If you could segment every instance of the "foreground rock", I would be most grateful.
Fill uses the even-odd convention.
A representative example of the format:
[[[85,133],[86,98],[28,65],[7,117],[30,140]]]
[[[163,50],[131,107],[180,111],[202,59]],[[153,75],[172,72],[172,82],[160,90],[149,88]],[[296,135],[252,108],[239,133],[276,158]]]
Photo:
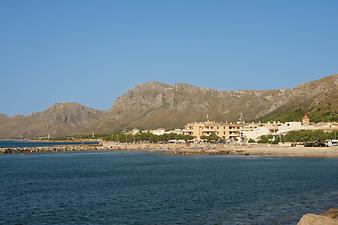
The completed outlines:
[[[338,220],[338,208],[332,208],[328,210],[321,215],[325,216]]]
[[[338,225],[338,209],[334,208],[330,209],[321,215],[309,214],[304,215],[299,222],[298,225]]]

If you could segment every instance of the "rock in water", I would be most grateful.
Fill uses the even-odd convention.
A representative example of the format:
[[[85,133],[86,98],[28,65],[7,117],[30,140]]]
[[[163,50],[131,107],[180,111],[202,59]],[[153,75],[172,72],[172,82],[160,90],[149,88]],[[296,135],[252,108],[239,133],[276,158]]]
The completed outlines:
[[[299,225],[338,225],[338,209],[332,208],[330,209],[322,214],[322,215],[309,214],[305,214],[301,219],[298,224]]]
[[[336,208],[330,208],[330,209],[323,213],[322,215],[325,216],[338,220],[338,209]]]

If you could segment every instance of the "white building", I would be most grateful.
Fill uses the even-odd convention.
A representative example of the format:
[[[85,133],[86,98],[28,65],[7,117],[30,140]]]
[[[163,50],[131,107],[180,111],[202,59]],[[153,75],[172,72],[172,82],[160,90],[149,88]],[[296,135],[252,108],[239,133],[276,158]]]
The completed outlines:
[[[158,136],[165,134],[165,129],[163,128],[159,128],[155,130],[151,130],[148,132]]]
[[[285,122],[287,123],[278,124],[278,128],[277,135],[280,135],[285,134],[291,131],[294,131],[308,129],[309,127],[310,126],[303,125],[302,122]]]
[[[261,124],[255,127],[251,126],[250,128],[247,127],[242,130],[241,132],[244,137],[248,139],[246,140],[252,139],[256,141],[263,135],[269,135],[276,134],[276,131],[277,127],[272,126],[269,124]]]
[[[313,129],[313,126],[311,126],[303,125],[302,122],[288,122],[284,123],[276,122],[272,122],[274,123],[255,124],[251,124],[244,127],[242,131],[243,136],[247,138],[248,140],[251,139],[258,141],[261,136],[264,135],[269,135],[278,136],[283,135],[291,131],[295,131],[307,129]]]
[[[183,130],[181,129],[173,129],[175,130],[171,130],[164,132],[167,134],[172,134],[183,135]]]

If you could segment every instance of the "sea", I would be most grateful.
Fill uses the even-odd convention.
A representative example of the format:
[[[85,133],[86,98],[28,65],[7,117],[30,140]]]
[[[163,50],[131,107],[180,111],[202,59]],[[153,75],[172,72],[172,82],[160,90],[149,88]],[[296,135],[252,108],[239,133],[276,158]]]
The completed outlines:
[[[171,155],[153,152],[116,151],[110,152],[45,153],[0,155],[0,225],[7,225],[112,225],[163,224],[262,225],[295,225],[304,213],[320,213],[331,207],[338,207],[338,160],[326,158],[289,158],[216,156],[198,155]]]

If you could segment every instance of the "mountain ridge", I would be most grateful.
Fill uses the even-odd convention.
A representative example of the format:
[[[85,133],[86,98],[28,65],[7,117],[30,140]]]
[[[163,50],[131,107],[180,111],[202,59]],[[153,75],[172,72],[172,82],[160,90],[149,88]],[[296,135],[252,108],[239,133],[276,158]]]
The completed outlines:
[[[338,112],[338,74],[312,81],[309,81],[291,88],[264,90],[230,90],[220,91],[215,89],[200,87],[184,83],[169,84],[153,81],[140,84],[128,90],[122,95],[115,99],[111,107],[107,111],[98,110],[75,103],[57,103],[43,111],[24,116],[9,117],[0,113],[0,138],[27,138],[41,136],[49,134],[56,136],[61,136],[79,134],[91,134],[92,132],[106,134],[116,130],[128,129],[136,127],[144,129],[151,129],[162,127],[167,129],[176,128],[182,128],[188,122],[206,120],[207,114],[210,120],[236,122],[242,113],[246,121],[284,120],[291,119],[299,120],[305,111],[316,118],[326,114],[326,119],[335,119]]]

